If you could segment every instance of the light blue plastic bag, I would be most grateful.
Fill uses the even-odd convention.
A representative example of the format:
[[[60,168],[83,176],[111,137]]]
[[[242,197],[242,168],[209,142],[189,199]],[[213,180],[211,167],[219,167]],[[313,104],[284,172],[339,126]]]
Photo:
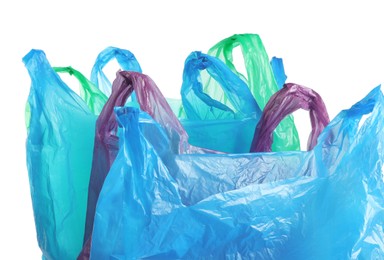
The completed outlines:
[[[261,184],[253,184],[209,196],[189,206],[184,204],[180,195],[180,188],[160,156],[165,150],[155,150],[143,130],[149,121],[139,118],[139,111],[132,108],[121,108],[116,110],[123,134],[120,150],[102,189],[97,206],[91,255],[92,259],[202,259],[240,259],[379,259],[384,257],[384,189],[382,169],[383,165],[384,116],[383,111],[384,99],[380,88],[376,88],[350,109],[341,112],[322,132],[314,149],[308,152],[255,153],[254,157],[260,157],[262,165],[270,164],[270,168],[251,167],[244,161],[233,167],[244,168],[243,175],[267,171],[270,180]],[[200,167],[221,167],[221,162],[215,154],[209,164],[203,161]],[[360,128],[359,123],[364,114],[370,114]],[[172,162],[172,156],[163,156]],[[199,179],[207,175],[202,171]],[[292,162],[289,157],[298,157]]]
[[[245,82],[229,69],[223,62],[216,58],[199,52],[192,52],[185,61],[181,91],[182,103],[185,114],[185,118],[180,118],[181,123],[186,130],[189,136],[189,142],[193,145],[223,152],[233,153],[248,152],[250,148],[254,131],[257,123],[261,115],[261,111]],[[216,81],[228,98],[227,105],[212,98],[203,91],[203,87],[202,76],[203,72],[207,73],[211,79]]]

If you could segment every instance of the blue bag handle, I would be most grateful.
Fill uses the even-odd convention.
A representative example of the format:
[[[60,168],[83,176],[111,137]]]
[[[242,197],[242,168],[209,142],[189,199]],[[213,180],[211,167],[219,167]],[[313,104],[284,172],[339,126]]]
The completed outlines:
[[[91,72],[91,82],[95,84],[98,88],[102,90],[102,92],[108,96],[110,96],[111,92],[111,87],[112,85],[105,74],[104,75],[103,69],[111,60],[115,58],[123,70],[129,71],[142,72],[142,70],[139,63],[132,52],[128,51],[128,50],[110,46],[103,50],[97,57],[94,65]]]
[[[233,72],[219,59],[203,53],[199,51],[195,51],[188,56],[185,63],[183,74],[183,81],[181,91],[182,102],[188,119],[204,120],[215,119],[239,119],[251,116],[260,117],[261,111],[246,83],[242,80]],[[228,98],[232,107],[230,107],[212,98],[203,91],[202,79],[200,73],[205,69],[211,77],[217,81]]]

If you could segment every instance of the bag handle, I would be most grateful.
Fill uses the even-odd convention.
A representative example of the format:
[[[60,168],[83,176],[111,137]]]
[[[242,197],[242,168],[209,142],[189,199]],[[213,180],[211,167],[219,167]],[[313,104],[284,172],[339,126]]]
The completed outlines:
[[[219,42],[211,48],[209,49],[208,54],[217,57],[221,60],[237,75],[246,82],[248,82],[249,88],[260,107],[263,109],[272,95],[279,90],[270,63],[268,56],[261,39],[258,34],[236,34]],[[247,74],[247,78],[237,70],[233,62],[233,51],[236,46],[240,46],[245,64]]]
[[[223,61],[231,70],[247,83],[250,90],[255,99],[262,110],[268,102],[271,96],[279,90],[268,56],[261,39],[258,34],[235,34],[233,36],[223,39],[212,47],[208,52],[208,54],[216,57]],[[274,133],[274,139],[275,141],[272,146],[274,151],[300,150],[300,145],[298,133],[294,123],[293,117],[290,115],[283,120],[280,125],[278,125]],[[233,62],[233,51],[238,45],[241,49],[247,75],[247,78],[237,70]],[[207,91],[216,91],[213,89],[211,90],[204,90]]]
[[[82,74],[78,71],[74,69],[70,66],[66,67],[53,67],[54,71],[58,73],[66,73],[75,77],[79,81],[80,85],[80,95],[90,109],[95,115],[99,115],[103,107],[107,100],[107,96],[103,93],[90,81]]]
[[[122,70],[141,72],[142,71],[139,63],[135,57],[134,54],[127,50],[114,47],[110,46],[103,50],[97,57],[94,65],[91,72],[91,82],[95,84],[95,86],[102,90],[102,92],[108,96],[111,94],[111,84],[106,75],[104,74],[103,69],[111,60],[115,58],[121,67]]]
[[[60,77],[55,69],[50,64],[47,59],[44,51],[37,49],[32,49],[28,54],[23,57],[23,61],[29,73],[30,77],[34,80],[38,76],[41,84],[34,84],[33,87],[34,91],[39,95],[43,95],[45,93],[63,91],[62,95],[68,95],[78,103],[85,111],[95,113],[100,111],[106,100],[102,95],[102,93],[96,88],[88,88],[87,84],[83,80],[80,85],[80,93],[85,94],[80,96],[69,87]],[[29,129],[31,117],[31,108],[29,102],[26,102],[25,109],[25,122],[27,130]],[[51,78],[53,77],[61,84],[57,84],[58,89],[46,88],[47,84],[43,84],[42,80],[46,80]],[[66,70],[71,71],[79,77],[83,76],[85,78],[81,73],[72,68],[70,69],[58,69],[61,70]]]
[[[128,71],[121,71],[116,74],[116,78],[113,83],[111,95],[105,105],[97,121],[97,134],[108,136],[117,132],[118,124],[114,112],[114,107],[123,106],[130,95],[135,91],[138,103],[139,103],[141,110],[145,111],[165,129],[172,143],[172,150],[176,153],[222,153],[220,152],[193,146],[188,143],[188,135],[178,119],[170,107],[167,101],[152,79],[148,76],[138,72]]]
[[[197,51],[192,53],[186,58],[183,74],[183,83],[181,89],[181,94],[183,106],[188,119],[195,119],[199,120],[216,119],[241,118],[255,114],[260,117],[261,113],[260,109],[244,81],[239,78],[220,60],[212,56]],[[228,98],[231,107],[212,98],[203,91],[201,72],[205,70],[218,83]]]
[[[308,150],[311,150],[316,145],[318,136],[329,123],[329,117],[324,103],[319,94],[311,89],[295,84],[289,83],[284,85],[282,89],[274,94],[264,109],[261,119],[257,125],[251,147],[251,152],[271,152],[271,147],[273,139],[272,135],[273,131],[283,118],[300,108],[309,111],[312,129],[309,138],[307,146]]]

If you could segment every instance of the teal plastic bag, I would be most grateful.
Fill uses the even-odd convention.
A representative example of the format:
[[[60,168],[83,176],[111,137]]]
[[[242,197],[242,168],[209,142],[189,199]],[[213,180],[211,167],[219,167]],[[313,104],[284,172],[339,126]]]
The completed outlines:
[[[32,50],[23,59],[32,81],[30,92],[26,107],[26,122],[28,131],[27,144],[27,162],[34,213],[39,246],[43,252],[43,257],[47,259],[75,259],[80,252],[83,244],[89,180],[91,170],[96,120],[108,98],[90,81],[78,71],[70,67],[51,67],[43,51],[39,50]],[[137,61],[132,54],[128,57],[119,55],[120,49],[109,47],[100,53],[102,54],[117,55],[121,63],[127,68],[140,69]],[[68,73],[76,77],[80,84],[80,97],[61,80],[58,73]],[[108,82],[104,80],[102,84],[105,86]],[[123,53],[129,53],[125,49]],[[132,62],[131,67],[128,62]]]
[[[39,50],[32,50],[22,59],[31,77],[31,86],[28,101],[30,116],[26,146],[27,158],[27,164],[38,244],[42,251],[44,259],[75,259],[80,251],[82,246],[83,240],[88,186],[92,161],[92,152],[94,143],[96,115],[92,112],[83,99],[65,84],[50,65],[43,51]]]
[[[348,110],[342,111],[322,132],[314,149],[308,152],[255,153],[262,164],[271,166],[269,174],[271,178],[287,173],[292,177],[258,184],[252,184],[235,190],[219,192],[188,206],[183,203],[179,193],[181,189],[143,132],[148,123],[135,108],[118,108],[116,112],[122,128],[123,138],[119,152],[102,189],[97,207],[91,255],[91,259],[199,259],[203,258],[218,259],[379,259],[384,257],[384,185],[382,176],[384,128],[384,98],[379,87]],[[213,158],[207,167],[221,167],[221,160]],[[265,168],[246,168],[248,174],[262,172]],[[360,128],[359,122],[366,113],[368,117]],[[288,159],[299,155],[299,163]],[[243,160],[237,167],[247,166]],[[271,160],[282,167],[275,167]]]

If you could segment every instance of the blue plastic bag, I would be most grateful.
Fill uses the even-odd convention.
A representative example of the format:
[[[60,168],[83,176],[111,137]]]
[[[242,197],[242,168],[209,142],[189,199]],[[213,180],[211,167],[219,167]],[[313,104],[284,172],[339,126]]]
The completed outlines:
[[[189,142],[193,145],[219,151],[233,153],[248,152],[250,148],[255,127],[261,115],[261,111],[245,82],[229,69],[223,62],[216,58],[199,52],[192,52],[187,58],[185,62],[181,92],[183,108],[186,116],[180,119],[189,136]],[[215,80],[219,85],[228,98],[227,105],[212,98],[203,91],[202,72],[209,73],[211,80]]]
[[[384,257],[384,189],[382,169],[383,165],[384,115],[383,111],[384,99],[380,88],[375,88],[362,100],[349,109],[341,112],[322,132],[314,149],[307,152],[254,153],[268,165],[268,157],[272,162],[268,174],[273,180],[260,184],[252,184],[233,190],[216,193],[188,206],[183,203],[180,194],[180,188],[155,149],[142,132],[143,126],[148,124],[148,120],[139,119],[139,111],[133,108],[121,108],[116,111],[122,130],[121,148],[103,186],[97,206],[91,255],[92,259],[208,259],[379,259]],[[251,168],[244,162],[236,167],[244,167],[245,172],[262,172],[266,168]],[[221,161],[215,156],[207,167],[220,167]],[[359,123],[364,114],[370,114],[360,128]],[[298,156],[298,163],[284,159]],[[286,176],[278,181],[274,181],[272,176]],[[275,161],[287,167],[273,167]],[[203,171],[200,178],[206,177]]]

